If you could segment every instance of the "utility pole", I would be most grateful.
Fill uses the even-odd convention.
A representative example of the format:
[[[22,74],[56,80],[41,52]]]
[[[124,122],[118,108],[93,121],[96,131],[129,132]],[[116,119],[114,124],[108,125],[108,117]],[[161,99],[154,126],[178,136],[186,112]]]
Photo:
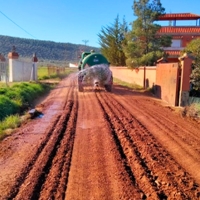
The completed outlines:
[[[90,40],[81,40],[84,42],[85,48],[86,50],[86,46],[89,41]]]

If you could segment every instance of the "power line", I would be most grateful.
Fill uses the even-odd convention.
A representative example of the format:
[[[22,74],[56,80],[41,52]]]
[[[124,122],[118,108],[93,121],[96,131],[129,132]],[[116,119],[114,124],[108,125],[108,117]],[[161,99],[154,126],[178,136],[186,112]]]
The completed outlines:
[[[24,29],[16,23],[6,15],[1,11],[0,12],[2,15],[3,15],[9,20],[13,23],[18,27],[24,31],[25,32],[32,37],[36,39],[36,37],[31,34]]]

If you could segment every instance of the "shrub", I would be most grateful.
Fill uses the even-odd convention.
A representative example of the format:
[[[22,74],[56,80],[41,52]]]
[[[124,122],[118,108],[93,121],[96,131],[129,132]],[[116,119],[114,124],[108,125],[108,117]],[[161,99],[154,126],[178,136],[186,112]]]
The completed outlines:
[[[9,115],[18,113],[20,109],[19,105],[8,97],[0,95],[0,120],[3,120],[6,116],[10,116]]]
[[[0,93],[0,120],[2,120],[8,116],[11,115],[18,113],[21,113],[24,109],[28,109],[32,103],[35,98],[36,98],[50,88],[49,86],[43,84],[33,83],[19,83],[21,84],[16,84],[11,87],[7,88],[1,88]]]
[[[9,88],[0,88],[0,95],[3,95],[7,93],[8,89]]]

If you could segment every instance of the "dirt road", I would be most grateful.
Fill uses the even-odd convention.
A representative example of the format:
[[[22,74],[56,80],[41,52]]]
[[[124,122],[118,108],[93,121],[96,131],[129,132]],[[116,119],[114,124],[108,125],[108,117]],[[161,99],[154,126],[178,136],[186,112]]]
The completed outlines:
[[[12,135],[3,140],[0,144],[0,200],[7,200],[11,199],[20,200],[92,200],[134,200],[147,199],[151,200],[162,199],[193,200],[200,199],[200,123],[184,118],[172,108],[161,101],[149,95],[129,90],[115,85],[112,93],[102,91],[96,92],[89,90],[78,94],[76,73],[61,82],[37,108],[43,112],[43,117],[32,120],[20,128]]]

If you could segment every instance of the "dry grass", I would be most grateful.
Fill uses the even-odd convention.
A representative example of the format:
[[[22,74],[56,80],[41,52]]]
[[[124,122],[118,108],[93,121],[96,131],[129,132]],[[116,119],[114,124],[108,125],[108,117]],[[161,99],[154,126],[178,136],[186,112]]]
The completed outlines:
[[[189,106],[187,106],[183,109],[182,114],[185,118],[186,117],[197,119],[200,119],[200,104],[198,103],[194,103]]]

